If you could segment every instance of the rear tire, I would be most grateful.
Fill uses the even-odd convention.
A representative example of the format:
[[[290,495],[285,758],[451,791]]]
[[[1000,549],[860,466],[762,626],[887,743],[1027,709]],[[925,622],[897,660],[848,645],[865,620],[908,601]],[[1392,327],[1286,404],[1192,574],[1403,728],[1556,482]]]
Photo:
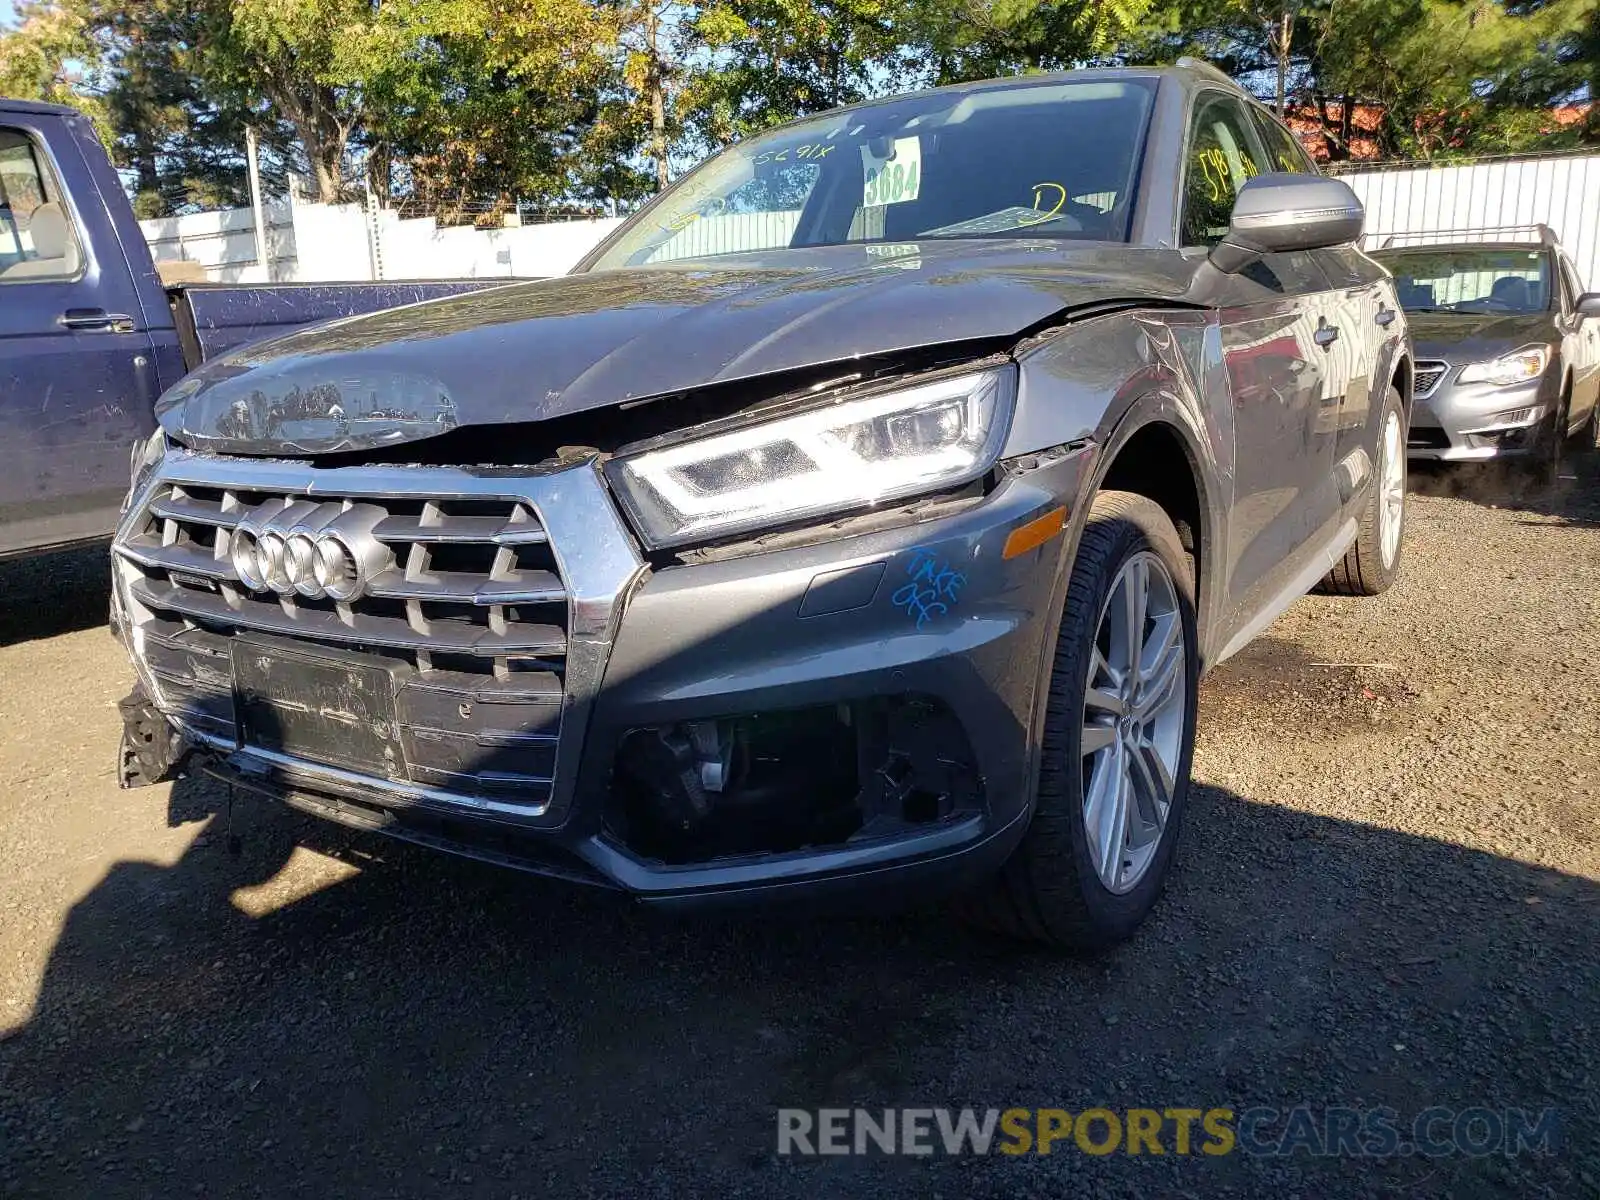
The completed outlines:
[[[1166,513],[1151,500],[1135,494],[1108,490],[1095,499],[1074,561],[1046,701],[1039,780],[1032,819],[1023,840],[999,873],[961,904],[964,917],[994,932],[1075,952],[1099,951],[1128,938],[1154,906],[1170,868],[1187,796],[1192,757],[1199,660],[1190,562]],[[1137,671],[1115,671],[1117,662],[1138,664]],[[1142,591],[1137,608],[1128,597]]]
[[[1329,594],[1370,597],[1384,592],[1398,576],[1403,552],[1407,480],[1406,419],[1398,390],[1391,386],[1385,400],[1373,462],[1373,487],[1359,523],[1357,539],[1338,564],[1322,581],[1321,589]]]
[[[1582,426],[1571,434],[1568,440],[1567,451],[1575,453],[1586,452],[1594,448],[1597,437],[1600,433],[1600,401],[1591,406],[1589,413]],[[1570,396],[1568,402],[1570,418]]]

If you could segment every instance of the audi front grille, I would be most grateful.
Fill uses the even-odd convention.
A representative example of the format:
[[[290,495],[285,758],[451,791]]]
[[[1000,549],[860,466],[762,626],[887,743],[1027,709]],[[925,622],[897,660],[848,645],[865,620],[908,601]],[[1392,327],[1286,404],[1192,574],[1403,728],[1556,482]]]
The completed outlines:
[[[530,477],[478,475],[446,468],[317,468],[307,465],[175,453],[170,453],[122,523],[116,542],[119,598],[138,634],[129,643],[157,703],[192,739],[299,773],[407,785],[422,802],[535,817],[549,811],[563,763],[571,766],[577,751],[561,752],[564,727],[597,686],[617,597],[641,564],[591,465]],[[577,604],[541,508],[583,535]]]

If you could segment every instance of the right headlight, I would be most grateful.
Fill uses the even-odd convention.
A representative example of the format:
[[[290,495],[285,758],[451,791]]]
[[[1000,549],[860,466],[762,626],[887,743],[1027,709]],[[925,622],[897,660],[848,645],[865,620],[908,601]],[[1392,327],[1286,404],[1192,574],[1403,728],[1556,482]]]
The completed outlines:
[[[1513,386],[1537,380],[1544,372],[1549,360],[1549,348],[1542,345],[1529,345],[1493,360],[1472,363],[1463,368],[1458,378],[1457,383],[1485,382],[1501,387]]]
[[[608,479],[647,546],[659,548],[724,537],[960,486],[984,474],[994,463],[1008,430],[1015,391],[1015,367],[1010,364],[841,401],[664,448],[617,458],[606,465]]]

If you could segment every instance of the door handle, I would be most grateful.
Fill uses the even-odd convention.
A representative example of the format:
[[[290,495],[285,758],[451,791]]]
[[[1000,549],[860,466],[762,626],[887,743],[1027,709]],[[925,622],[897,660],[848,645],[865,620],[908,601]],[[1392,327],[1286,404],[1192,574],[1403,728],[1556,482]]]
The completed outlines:
[[[1393,308],[1381,307],[1375,315],[1375,322],[1381,327],[1388,327],[1395,320],[1397,313]]]
[[[1328,349],[1338,338],[1340,332],[1339,327],[1325,324],[1319,326],[1313,334],[1313,339],[1318,346]]]
[[[131,332],[134,328],[133,319],[129,315],[109,313],[102,309],[90,308],[69,308],[57,318],[57,324],[69,330],[89,331],[100,330],[115,332]]]

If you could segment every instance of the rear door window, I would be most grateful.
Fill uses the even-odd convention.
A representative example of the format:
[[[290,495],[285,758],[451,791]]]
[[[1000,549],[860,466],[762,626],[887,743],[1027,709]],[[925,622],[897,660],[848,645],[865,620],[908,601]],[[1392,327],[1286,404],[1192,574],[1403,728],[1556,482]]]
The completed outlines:
[[[1316,168],[1295,136],[1282,124],[1268,113],[1256,109],[1254,113],[1270,165],[1269,170],[1277,172],[1317,174]]]
[[[78,238],[56,184],[31,137],[19,130],[0,127],[0,284],[75,280],[81,273],[82,260]]]

